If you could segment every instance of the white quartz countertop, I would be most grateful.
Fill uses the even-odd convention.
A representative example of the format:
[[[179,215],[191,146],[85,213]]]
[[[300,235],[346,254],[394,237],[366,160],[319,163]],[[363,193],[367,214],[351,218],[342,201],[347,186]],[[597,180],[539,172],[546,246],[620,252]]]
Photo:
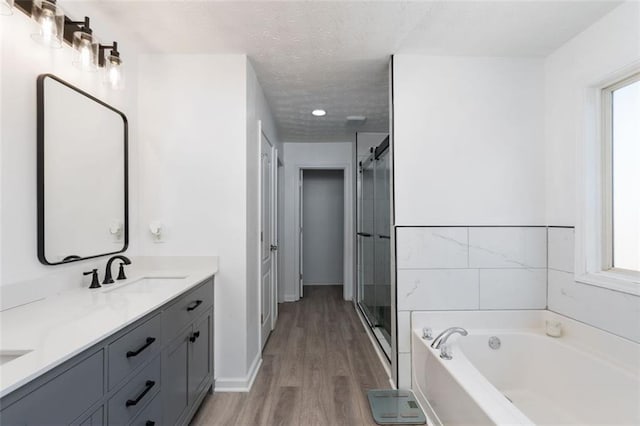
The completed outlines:
[[[0,356],[3,362],[0,366],[0,397],[4,396],[143,317],[217,273],[217,265],[207,267],[189,268],[135,270],[130,278],[96,289],[80,288],[68,290],[30,303],[0,312]],[[145,277],[160,278],[153,280],[140,280]],[[20,356],[11,360],[12,355],[25,353]]]

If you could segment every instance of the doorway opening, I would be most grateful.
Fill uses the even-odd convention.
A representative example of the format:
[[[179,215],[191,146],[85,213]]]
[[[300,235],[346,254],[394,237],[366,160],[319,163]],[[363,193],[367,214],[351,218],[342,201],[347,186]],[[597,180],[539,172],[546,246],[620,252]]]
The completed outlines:
[[[300,254],[299,258],[300,266],[300,296],[304,296],[306,286],[344,286],[345,282],[345,193],[344,188],[345,182],[344,169],[301,169],[300,174],[301,183],[300,188]]]

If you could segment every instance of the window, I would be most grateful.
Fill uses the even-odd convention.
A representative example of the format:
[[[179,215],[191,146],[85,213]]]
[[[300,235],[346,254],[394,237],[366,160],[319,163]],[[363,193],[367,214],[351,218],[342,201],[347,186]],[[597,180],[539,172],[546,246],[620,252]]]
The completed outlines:
[[[604,89],[602,98],[603,102],[604,122],[603,130],[604,142],[603,192],[604,196],[604,237],[603,242],[604,270],[637,275],[640,271],[640,72]]]

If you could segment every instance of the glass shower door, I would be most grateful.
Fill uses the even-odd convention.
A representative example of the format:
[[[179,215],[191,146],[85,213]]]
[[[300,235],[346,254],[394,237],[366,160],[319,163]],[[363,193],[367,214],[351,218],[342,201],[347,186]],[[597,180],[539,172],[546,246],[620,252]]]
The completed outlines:
[[[374,264],[375,278],[375,303],[377,326],[386,341],[390,343],[391,329],[391,293],[390,248],[390,174],[388,149],[376,157],[374,174],[375,178],[374,193],[375,207],[374,212],[375,234]]]
[[[381,346],[389,357],[390,352],[391,332],[391,280],[390,257],[390,165],[387,147],[379,148],[361,165],[360,172],[358,206],[358,297],[359,305]]]

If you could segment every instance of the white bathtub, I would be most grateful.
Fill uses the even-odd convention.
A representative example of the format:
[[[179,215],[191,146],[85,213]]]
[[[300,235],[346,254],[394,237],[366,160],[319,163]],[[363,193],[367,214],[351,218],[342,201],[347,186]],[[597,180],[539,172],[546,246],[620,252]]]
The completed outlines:
[[[434,424],[453,425],[499,424],[505,425],[640,425],[640,345],[548,311],[492,311],[480,312],[461,311],[457,312],[421,312],[412,314],[412,387],[428,416]],[[469,336],[454,335],[449,340],[452,344],[453,360],[444,360],[439,357],[440,351],[429,347],[431,342],[421,339],[422,329],[425,325],[432,327],[435,335],[448,327],[461,326],[468,330]],[[548,337],[544,332],[545,320],[562,322],[563,336],[559,338]],[[496,350],[489,348],[488,339],[495,335],[501,340],[501,347]]]

